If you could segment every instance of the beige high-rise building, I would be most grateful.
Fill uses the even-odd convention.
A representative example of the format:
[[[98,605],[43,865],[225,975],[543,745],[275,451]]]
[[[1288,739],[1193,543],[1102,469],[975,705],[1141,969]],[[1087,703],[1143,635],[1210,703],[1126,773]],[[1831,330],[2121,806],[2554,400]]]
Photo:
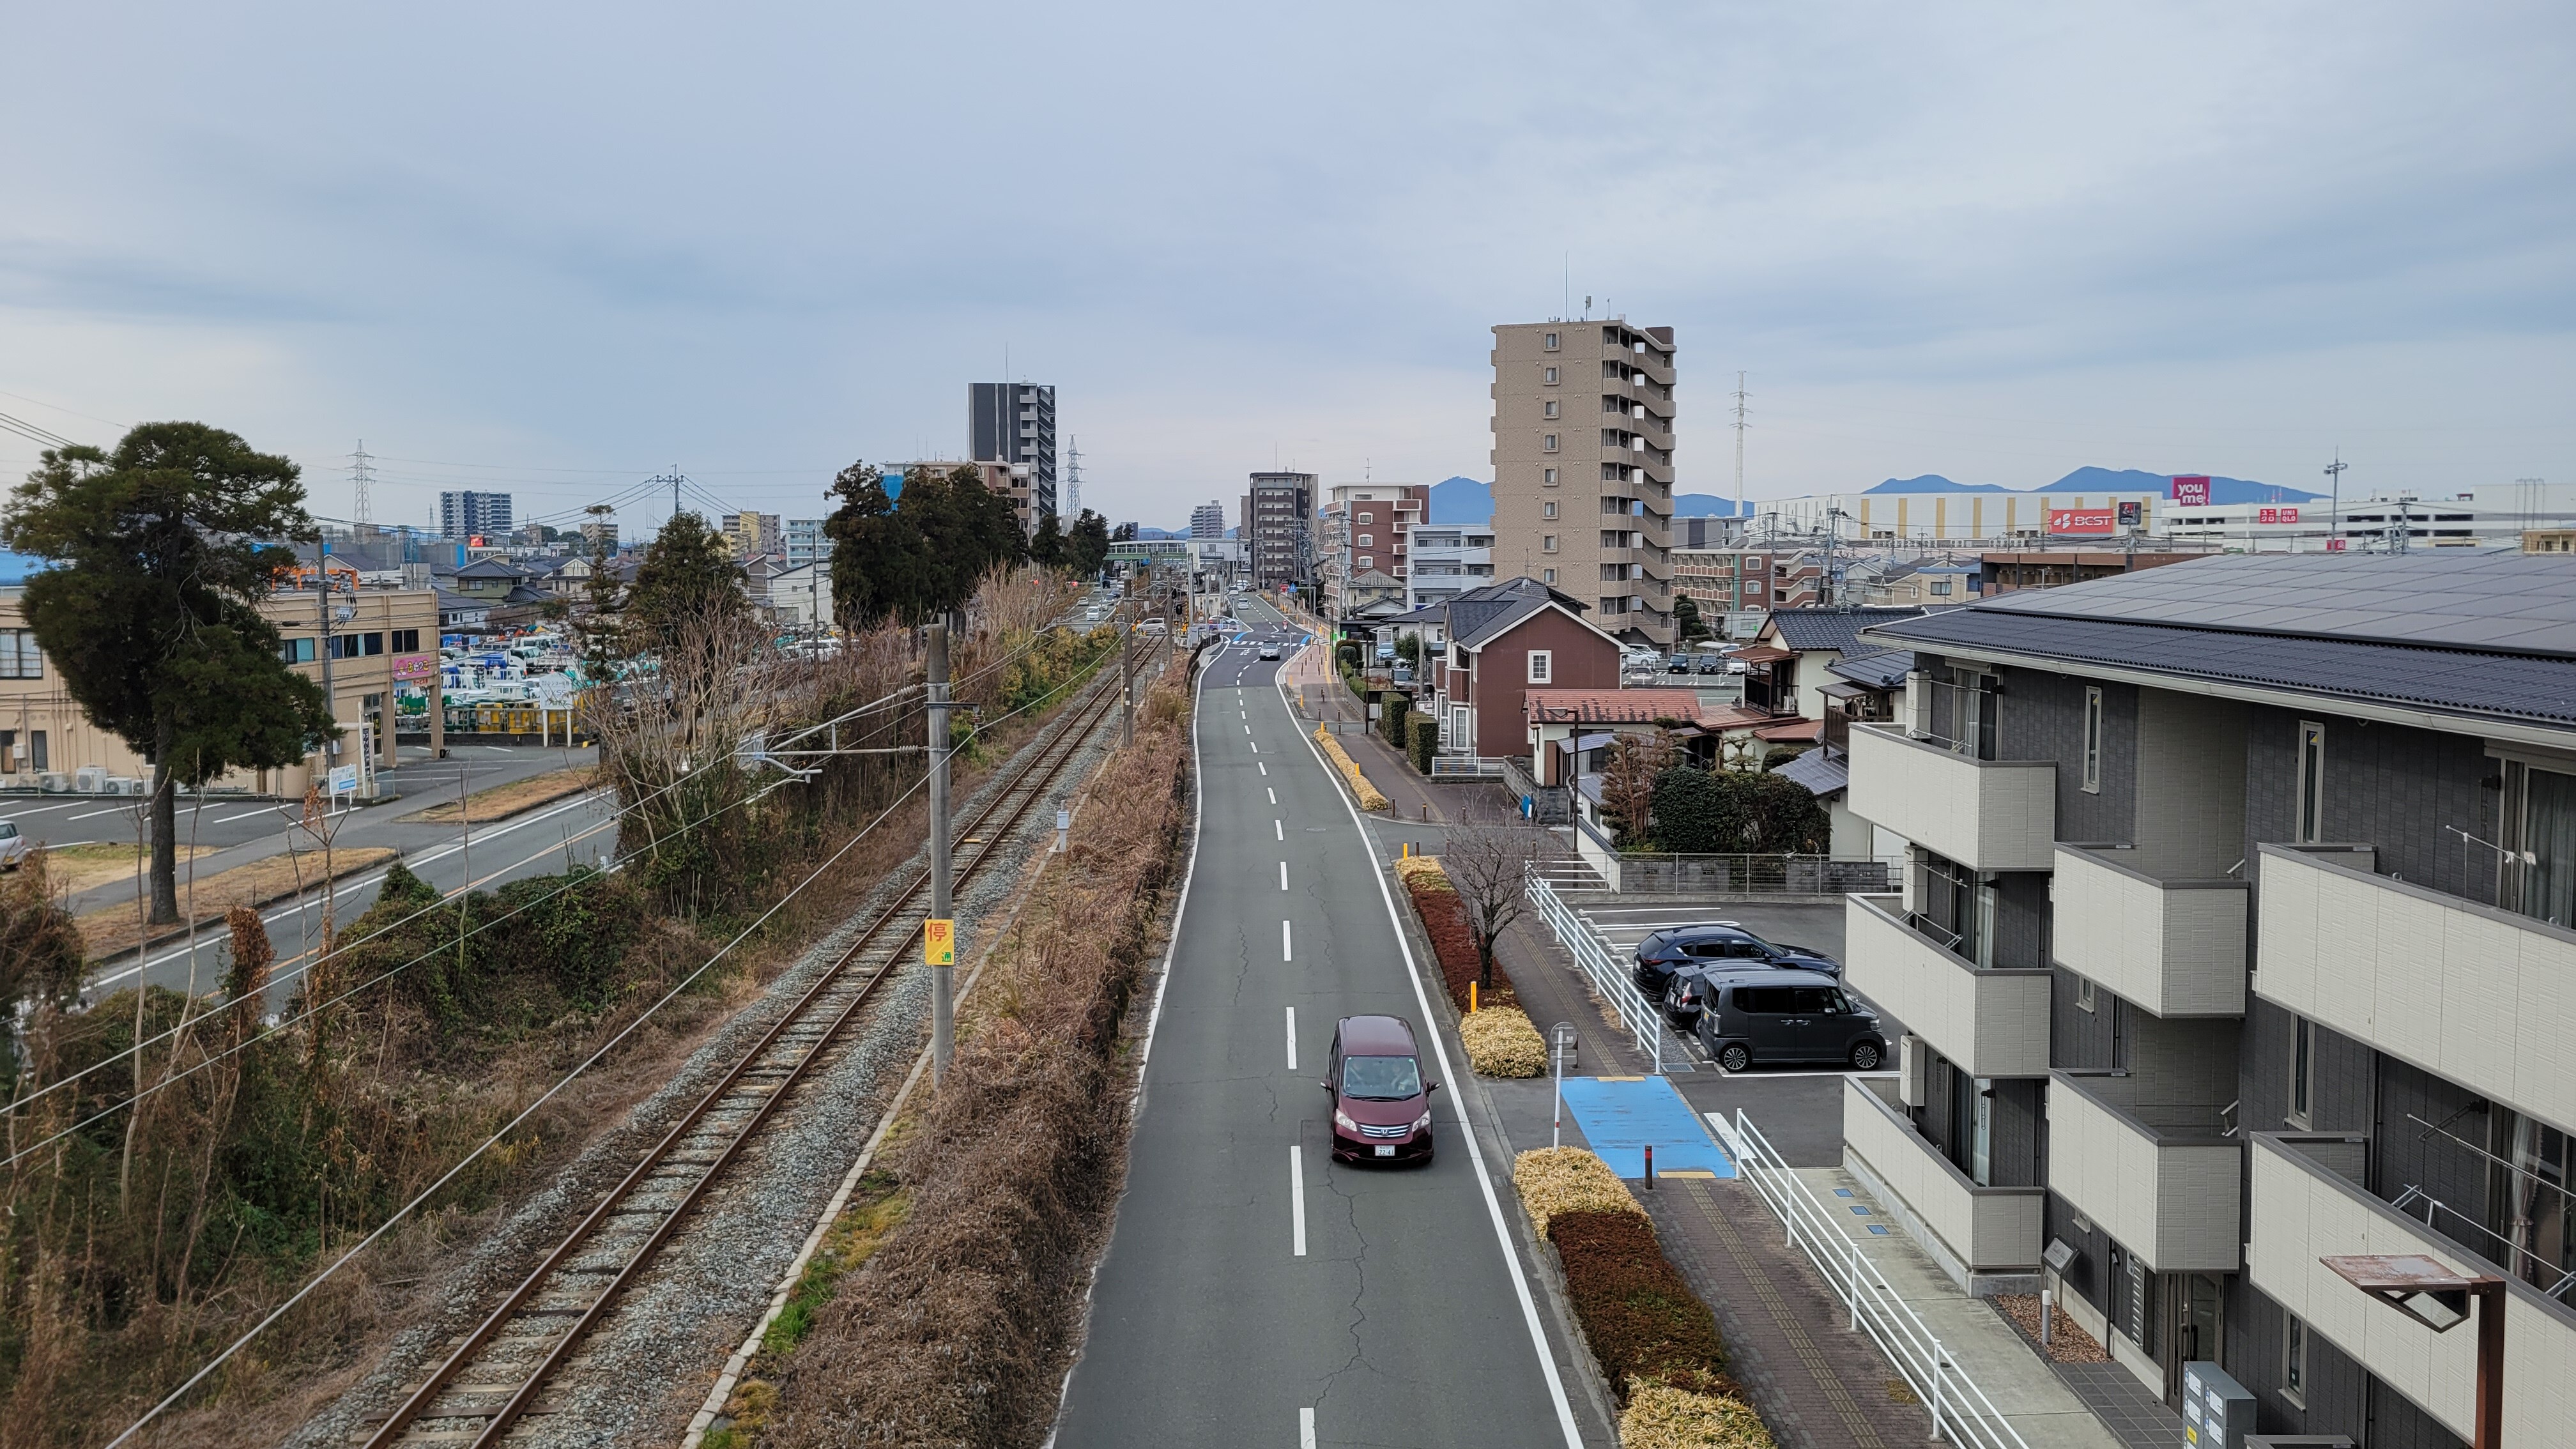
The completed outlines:
[[[1642,328],[1613,319],[1501,325],[1493,328],[1493,562],[1498,579],[1528,575],[1586,602],[1589,622],[1630,642],[1667,647],[1674,641],[1672,565],[1674,339],[1670,327]]]

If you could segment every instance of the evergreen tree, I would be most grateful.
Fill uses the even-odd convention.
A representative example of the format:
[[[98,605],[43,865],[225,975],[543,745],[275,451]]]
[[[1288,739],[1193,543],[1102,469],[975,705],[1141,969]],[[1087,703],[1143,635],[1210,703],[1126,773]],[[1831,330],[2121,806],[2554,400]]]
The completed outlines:
[[[1676,596],[1674,610],[1679,638],[1685,642],[1710,637],[1712,632],[1704,621],[1695,600],[1685,593]]]
[[[1042,514],[1036,531],[1029,545],[1029,558],[1042,566],[1059,569],[1065,565],[1066,557],[1065,540],[1058,516],[1051,511]]]
[[[1080,514],[1068,533],[1066,545],[1067,561],[1073,572],[1082,577],[1097,577],[1107,560],[1110,544],[1107,521],[1102,516],[1086,508]]]
[[[825,522],[825,533],[832,541],[832,582],[836,617],[852,631],[870,628],[891,614],[911,614],[913,602],[922,591],[923,546],[910,516],[898,518],[895,502],[885,489],[879,469],[860,460],[842,470],[828,491],[841,502]]]
[[[295,556],[273,540],[311,534],[298,467],[285,457],[258,453],[237,435],[195,422],[140,424],[109,454],[85,445],[48,450],[12,498],[0,543],[59,564],[32,576],[24,588],[24,615],[66,690],[91,720],[152,762],[150,919],[176,921],[175,791],[202,785],[235,767],[276,768],[296,763],[338,730],[320,687],[280,660],[280,634],[257,607]]]
[[[750,608],[744,588],[745,570],[722,538],[695,512],[674,514],[642,557],[626,606],[628,647],[640,652],[666,650],[693,626],[738,616]]]

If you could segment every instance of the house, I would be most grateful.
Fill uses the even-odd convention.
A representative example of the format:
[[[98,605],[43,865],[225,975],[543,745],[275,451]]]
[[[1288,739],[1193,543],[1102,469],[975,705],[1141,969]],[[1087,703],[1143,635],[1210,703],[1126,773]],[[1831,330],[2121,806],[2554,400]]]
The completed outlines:
[[[784,627],[811,634],[830,630],[833,624],[831,566],[828,556],[816,560],[786,566],[769,577],[767,606],[774,621]]]
[[[2366,1294],[2330,1264],[2348,1255],[2420,1255],[2464,1276],[2489,1275],[2504,1308],[2502,1443],[2576,1445],[2576,1200],[2576,1076],[2567,1047],[2576,1013],[2576,556],[2429,550],[2407,553],[2219,556],[1871,624],[1858,641],[1911,653],[1911,685],[1897,721],[1849,726],[1848,808],[1907,842],[1906,890],[1846,898],[1845,983],[1906,1025],[1894,1077],[1843,1083],[1844,1165],[1950,1276],[1980,1292],[2048,1291],[2151,1393],[2178,1405],[2185,1363],[2214,1361],[2254,1396],[2255,1432],[2448,1447],[2474,1432],[2478,1333],[2444,1333]]]
[[[489,601],[441,588],[435,590],[438,615],[438,629],[440,633],[482,633],[489,628],[492,605]]]
[[[526,576],[518,565],[502,557],[485,557],[463,565],[455,570],[452,585],[441,585],[455,593],[496,605],[504,601],[511,592],[525,581]]]
[[[1751,649],[1737,651],[1734,658],[1749,665],[1746,703],[1769,709],[1773,714],[1821,720],[1826,705],[1822,687],[1831,681],[1830,667],[1845,653],[1855,652],[1855,638],[1865,628],[1923,614],[1920,608],[1862,608],[1858,607],[1776,608],[1766,620]],[[1875,652],[1886,645],[1865,646],[1862,652]]]
[[[1428,685],[1445,753],[1469,754],[1526,748],[1528,737],[1524,696],[1531,687],[1570,686],[1617,690],[1621,677],[1620,643],[1582,617],[1583,604],[1533,579],[1522,577],[1462,593],[1443,605],[1447,646],[1434,657],[1436,676]]]
[[[1405,582],[1374,568],[1362,570],[1342,582],[1335,601],[1345,622],[1360,617],[1375,606],[1383,616],[1402,612],[1405,595]]]
[[[1566,785],[1595,770],[1596,758],[1620,735],[1650,736],[1661,733],[1677,741],[1692,758],[1705,766],[1715,760],[1721,739],[1770,723],[1770,717],[1687,687],[1625,688],[1557,688],[1529,688],[1523,698],[1532,777],[1541,785]]]

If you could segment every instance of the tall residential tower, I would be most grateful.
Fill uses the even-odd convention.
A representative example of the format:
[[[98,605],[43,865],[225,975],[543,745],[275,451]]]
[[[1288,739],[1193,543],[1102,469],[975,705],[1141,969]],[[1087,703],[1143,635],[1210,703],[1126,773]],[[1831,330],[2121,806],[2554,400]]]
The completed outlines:
[[[970,456],[974,461],[1006,463],[1022,471],[1030,492],[1034,515],[1058,513],[1055,388],[1024,383],[970,383]]]

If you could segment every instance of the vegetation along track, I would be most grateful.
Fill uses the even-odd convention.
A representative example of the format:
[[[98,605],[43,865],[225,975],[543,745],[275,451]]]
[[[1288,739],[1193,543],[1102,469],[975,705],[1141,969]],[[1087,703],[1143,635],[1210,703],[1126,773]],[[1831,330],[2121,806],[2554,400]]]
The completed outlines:
[[[879,912],[840,958],[579,1222],[519,1285],[374,1430],[367,1449],[401,1444],[488,1445],[499,1443],[538,1399],[626,1288],[645,1271],[718,1178],[760,1133],[775,1109],[830,1050],[921,936],[930,901],[926,872]],[[1117,708],[1123,690],[1113,667],[1030,749],[1029,761],[969,819],[957,823],[953,865],[958,885],[974,877]]]

